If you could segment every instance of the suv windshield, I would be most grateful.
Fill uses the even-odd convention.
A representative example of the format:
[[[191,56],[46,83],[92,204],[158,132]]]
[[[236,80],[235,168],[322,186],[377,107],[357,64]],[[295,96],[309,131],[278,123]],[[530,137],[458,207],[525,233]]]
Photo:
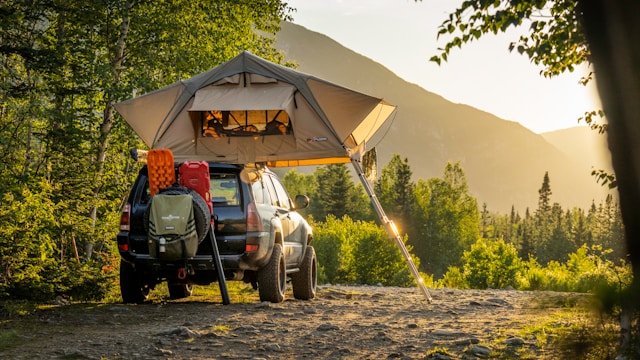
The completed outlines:
[[[211,199],[215,206],[236,206],[240,204],[238,182],[237,175],[232,173],[210,173],[210,179],[211,185],[210,189]]]

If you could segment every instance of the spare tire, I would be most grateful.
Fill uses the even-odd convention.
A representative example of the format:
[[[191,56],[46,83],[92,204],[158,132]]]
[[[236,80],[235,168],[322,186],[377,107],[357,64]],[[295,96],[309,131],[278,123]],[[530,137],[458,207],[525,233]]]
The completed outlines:
[[[158,194],[171,195],[182,195],[187,194],[192,196],[193,210],[194,219],[196,224],[196,231],[198,235],[198,241],[202,242],[207,235],[210,228],[211,214],[205,199],[200,196],[197,191],[181,186],[172,186],[174,187],[163,188],[159,190]],[[149,221],[150,215],[151,203],[150,201],[145,210],[143,220],[144,229],[148,234],[149,228]]]

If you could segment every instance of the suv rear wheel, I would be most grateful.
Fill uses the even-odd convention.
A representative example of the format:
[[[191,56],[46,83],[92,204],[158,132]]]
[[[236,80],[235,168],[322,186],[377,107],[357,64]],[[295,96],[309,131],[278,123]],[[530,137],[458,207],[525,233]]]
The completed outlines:
[[[139,304],[145,301],[149,293],[149,287],[142,282],[134,266],[126,261],[121,260],[120,265],[120,286],[123,303],[132,303]]]
[[[286,287],[286,266],[281,243],[275,243],[273,250],[272,255],[266,266],[258,271],[258,285],[260,300],[263,301],[269,301],[275,303],[281,303],[284,299]]]
[[[192,295],[193,289],[193,285],[189,284],[172,283],[168,282],[168,288],[170,299],[180,299],[188,297]]]
[[[296,299],[307,300],[315,298],[317,283],[317,266],[315,250],[312,246],[307,246],[307,248],[300,267],[300,271],[291,275],[294,296]]]

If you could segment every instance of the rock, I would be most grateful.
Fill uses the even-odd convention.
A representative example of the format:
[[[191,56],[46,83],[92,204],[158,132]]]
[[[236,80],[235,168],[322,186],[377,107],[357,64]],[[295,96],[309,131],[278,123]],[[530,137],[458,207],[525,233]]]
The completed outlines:
[[[509,304],[506,300],[498,298],[489,298],[491,299],[487,299],[486,302],[491,303],[497,304],[505,306],[509,305]]]
[[[235,329],[236,332],[249,333],[251,333],[256,334],[260,332],[258,328],[252,325],[242,325]]]
[[[64,358],[75,359],[92,359],[86,354],[78,349],[72,349],[64,351],[63,352],[63,356]]]
[[[430,355],[425,359],[436,360],[450,360],[452,359],[451,356],[445,354],[439,353],[435,353]]]
[[[351,354],[351,350],[347,348],[340,348],[333,352],[333,357],[338,358]]]
[[[174,353],[170,350],[157,348],[153,351],[152,355],[155,356],[172,356],[173,354]]]
[[[509,338],[505,340],[505,344],[508,346],[521,346],[525,344],[525,342],[522,338],[514,337],[513,338]]]
[[[469,345],[477,344],[481,341],[477,338],[468,338],[466,339],[458,340],[453,343],[458,346],[462,346]]]
[[[113,306],[109,307],[109,310],[117,312],[129,312],[131,311],[130,307],[129,307],[125,305],[120,305],[116,306]]]
[[[491,349],[488,347],[480,345],[474,345],[473,347],[469,349],[470,353],[477,357],[483,358],[487,358],[491,352]]]
[[[453,331],[441,329],[437,329],[431,332],[431,334],[436,336],[455,337],[463,336],[467,334],[464,333],[459,331]]]
[[[156,335],[164,336],[175,335],[180,337],[184,337],[193,338],[198,337],[201,335],[196,331],[192,330],[184,326],[176,326],[163,331],[162,331]]]
[[[498,302],[484,301],[476,301],[474,300],[469,302],[469,304],[475,306],[502,306],[502,304],[496,303]]]
[[[329,324],[322,324],[315,330],[324,332],[328,331],[339,330],[339,328],[337,325]]]
[[[263,348],[265,351],[276,352],[280,352],[282,351],[280,345],[276,343],[268,343],[264,345]]]
[[[402,359],[404,356],[404,354],[402,353],[392,353],[387,356],[387,359]]]
[[[395,343],[395,341],[388,335],[383,331],[380,331],[371,339],[378,343],[384,342]]]
[[[267,301],[263,301],[255,305],[255,308],[261,309],[262,308],[269,308],[271,305],[271,303]]]

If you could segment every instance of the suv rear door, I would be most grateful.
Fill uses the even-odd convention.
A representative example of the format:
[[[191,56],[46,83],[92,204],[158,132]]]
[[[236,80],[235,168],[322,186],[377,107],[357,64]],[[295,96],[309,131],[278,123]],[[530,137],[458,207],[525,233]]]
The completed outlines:
[[[294,209],[293,204],[286,190],[277,177],[271,174],[264,179],[273,185],[268,187],[276,190],[274,195],[277,199],[274,204],[277,209],[277,214],[281,221],[282,225],[285,257],[287,265],[297,266],[299,264],[303,254],[305,240],[301,238],[303,234],[301,226],[303,219]]]

